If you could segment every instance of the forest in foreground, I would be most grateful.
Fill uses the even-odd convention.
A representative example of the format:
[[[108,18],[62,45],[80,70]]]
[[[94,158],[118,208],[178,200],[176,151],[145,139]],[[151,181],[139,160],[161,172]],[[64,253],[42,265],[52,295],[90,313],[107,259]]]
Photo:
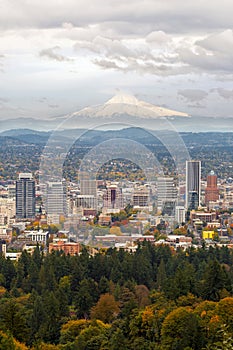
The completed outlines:
[[[0,256],[0,350],[14,350],[26,349],[41,350],[128,350],[132,349],[145,350],[210,350],[233,349],[233,251],[227,247],[206,249],[205,246],[196,250],[192,248],[186,251],[180,250],[175,251],[167,246],[154,246],[147,242],[142,242],[135,253],[126,252],[122,250],[110,249],[101,251],[94,256],[90,256],[85,246],[79,256],[67,256],[60,252],[54,252],[45,256],[38,247],[31,256],[25,250],[17,262],[7,260]]]

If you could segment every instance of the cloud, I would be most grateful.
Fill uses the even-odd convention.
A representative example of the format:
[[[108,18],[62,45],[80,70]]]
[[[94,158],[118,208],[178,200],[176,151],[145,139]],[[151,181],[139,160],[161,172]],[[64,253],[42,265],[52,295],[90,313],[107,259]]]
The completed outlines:
[[[134,50],[130,49],[124,44],[123,40],[115,40],[111,39],[101,36],[97,36],[91,41],[81,41],[77,42],[74,46],[75,50],[78,51],[81,49],[85,49],[90,51],[91,52],[104,55],[113,57],[112,56],[116,55],[120,57],[128,57],[135,56],[136,52]]]
[[[5,103],[9,102],[9,100],[5,98],[1,97],[0,98],[0,103]]]
[[[188,108],[203,109],[207,108],[202,104],[198,102],[195,103],[191,104],[188,104],[187,106]]]
[[[50,59],[53,60],[60,62],[67,61],[73,61],[70,58],[66,57],[63,55],[56,53],[55,51],[60,49],[60,47],[58,46],[57,46],[50,48],[41,50],[39,54],[40,57],[45,57]]]
[[[209,90],[212,92],[216,92],[223,98],[227,100],[233,99],[233,90],[230,90],[222,88],[216,88]]]
[[[47,103],[48,101],[49,100],[45,97],[40,97],[42,98],[38,99],[38,102],[43,103]]]
[[[47,105],[50,106],[48,107],[54,109],[59,108],[59,105],[57,104],[51,104]]]
[[[177,59],[178,55],[174,50],[175,45],[170,37],[160,31],[158,32],[153,32],[145,38],[113,39],[98,35],[92,40],[79,40],[74,46],[76,54],[80,54],[84,50],[88,52],[92,55],[92,62],[104,69],[113,69],[125,72],[135,71],[141,74],[152,74],[164,76],[179,74],[185,74],[187,71],[185,65],[180,65]],[[164,51],[164,44],[166,48]]]
[[[17,32],[24,36],[32,37],[37,32],[43,33],[42,37],[46,39],[49,47],[40,51],[40,56],[60,62],[72,60],[64,54],[64,48],[74,47],[76,57],[92,55],[90,61],[105,70],[112,69],[127,72],[134,72],[164,76],[197,73],[217,74],[222,77],[233,73],[233,33],[231,29],[232,23],[233,2],[229,0],[223,0],[224,5],[217,0],[213,0],[211,5],[200,0],[184,3],[180,0],[173,0],[172,2],[148,0],[144,2],[137,0],[127,2],[119,0],[116,5],[115,0],[104,0],[99,7],[98,0],[78,0],[67,0],[65,4],[57,4],[55,0],[49,0],[42,3],[38,0],[33,1],[33,6],[29,1],[23,0],[19,3],[13,0],[9,3],[5,0],[5,6],[0,14],[0,27],[12,29],[8,33]],[[59,49],[63,49],[63,53],[58,53]],[[50,16],[43,15],[50,12]],[[3,18],[7,16],[7,23]]]
[[[213,74],[221,73],[222,74],[232,75],[233,67],[233,30],[226,30],[216,34],[212,34],[200,40],[196,40],[191,46],[189,45],[181,46],[177,48],[177,52],[179,56],[180,61],[186,64],[188,64],[193,71],[207,72]]]
[[[4,65],[2,61],[5,57],[5,55],[1,54],[0,55],[0,72],[3,73],[4,73],[4,67],[3,69]]]
[[[198,103],[203,100],[208,96],[208,93],[206,91],[197,89],[187,89],[183,90],[179,90],[178,92],[178,96],[180,96],[184,99],[189,102],[196,102]]]
[[[123,0],[102,0],[101,3],[97,0],[66,0],[66,2],[58,2],[54,0],[41,1],[37,0],[32,1],[24,0],[19,1],[15,0],[1,0],[0,23],[0,27],[5,28],[52,28],[61,26],[64,23],[71,23],[75,26],[83,27],[97,23],[111,23],[110,28],[116,23],[116,29],[119,22],[128,24],[128,31],[134,32],[139,30],[144,33],[149,30],[161,30],[172,33],[177,32],[187,33],[195,30],[198,31],[216,28],[221,30],[223,26],[231,28],[232,20],[233,5],[231,0],[225,0],[221,1],[217,0],[207,1],[197,0],[194,2],[178,0],[169,1],[159,0],[147,0],[142,2],[141,0],[130,0],[126,2]]]
[[[163,31],[153,31],[147,35],[145,39],[147,43],[154,44],[152,45],[157,45],[161,47],[163,45],[170,43],[172,39],[170,39],[172,38]]]
[[[207,36],[206,38],[201,40],[197,40],[196,43],[198,46],[202,47],[206,50],[217,53],[228,54],[232,55],[233,51],[233,30],[229,29],[225,30],[225,31]]]
[[[50,103],[47,97],[40,97],[42,98],[38,99],[38,101],[40,104],[44,104],[50,108],[55,109],[55,108],[59,108],[59,105],[55,103]]]
[[[116,62],[106,60],[104,59],[99,59],[101,60],[96,59],[92,61],[94,62],[92,63],[94,63],[100,67],[104,69],[110,69],[123,70],[123,68],[122,68],[115,63]]]
[[[64,96],[64,111],[77,106],[77,87],[82,86],[78,95],[81,104],[98,103],[99,98],[109,97],[109,93],[101,93],[100,89],[105,91],[124,86],[140,94],[156,89],[156,95],[163,96],[160,103],[170,103],[179,108],[201,108],[206,104],[206,112],[210,114],[221,109],[218,114],[229,115],[232,110],[232,94],[230,83],[233,79],[233,39],[232,22],[233,4],[232,0],[192,1],[175,0],[171,1],[155,0],[117,0],[69,0],[65,2],[53,0],[42,1],[36,0],[2,0],[0,7],[0,35],[1,39],[0,62],[0,72],[4,70],[0,84],[5,97],[9,97],[14,105],[20,104],[20,99],[30,106],[36,115],[44,113],[53,115],[53,106],[60,103],[60,96]],[[222,86],[212,94],[211,88]],[[48,100],[38,101],[43,96],[48,96]],[[65,84],[67,88],[66,92],[61,91]],[[71,69],[79,72],[71,75]],[[29,91],[32,98],[28,101]],[[70,61],[74,63],[65,65]],[[177,94],[178,89],[181,94]]]
[[[80,54],[84,50],[96,56],[92,61],[99,66],[105,69],[118,69],[121,71],[135,71],[141,73],[165,76],[193,73],[201,74],[203,72],[214,75],[218,74],[222,76],[227,75],[232,75],[233,67],[233,33],[230,29],[216,34],[212,34],[208,36],[202,36],[198,39],[194,36],[172,36],[162,31],[153,31],[144,36],[120,38],[114,39],[99,35],[90,39],[79,39],[74,46],[75,52]]]

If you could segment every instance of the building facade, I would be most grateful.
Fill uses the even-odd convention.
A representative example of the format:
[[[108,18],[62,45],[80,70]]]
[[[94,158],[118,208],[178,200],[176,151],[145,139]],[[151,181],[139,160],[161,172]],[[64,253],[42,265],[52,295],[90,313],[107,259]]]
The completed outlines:
[[[201,188],[201,162],[199,161],[186,161],[186,197],[185,195],[186,203],[186,209],[189,210],[197,209],[200,204]]]
[[[122,192],[121,188],[119,188],[117,183],[112,183],[108,185],[107,184],[107,188],[106,192],[103,197],[103,204],[104,202],[103,208],[108,212],[113,212],[111,213],[117,212],[124,208]]]
[[[212,202],[217,202],[215,201],[219,200],[219,190],[217,186],[217,175],[215,175],[214,171],[212,171],[208,174],[207,179],[207,186],[205,190],[205,204],[208,205],[209,205],[210,200]]]
[[[66,185],[65,181],[57,181],[55,182],[49,182],[47,183],[46,196],[46,211],[48,216],[53,216],[66,215],[67,213],[67,206],[66,189]]]
[[[148,207],[150,203],[150,191],[147,187],[143,186],[139,186],[134,189],[134,190],[132,198],[133,206],[136,207],[141,208]]]
[[[16,182],[16,218],[23,219],[31,219],[35,217],[35,181],[34,181],[31,173],[19,173],[19,178]]]
[[[178,193],[175,185],[174,178],[172,177],[158,177],[157,180],[157,204],[158,210],[163,210],[163,207],[166,206],[166,203],[169,203],[169,207],[170,206],[172,202],[174,207],[176,202]]]

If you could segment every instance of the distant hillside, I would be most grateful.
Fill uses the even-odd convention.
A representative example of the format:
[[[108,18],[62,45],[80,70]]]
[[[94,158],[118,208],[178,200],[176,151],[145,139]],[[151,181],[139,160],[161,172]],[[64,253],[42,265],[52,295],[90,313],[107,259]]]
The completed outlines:
[[[24,128],[26,129],[12,129],[4,131],[0,133],[0,136],[8,136],[17,137],[21,135],[35,135],[46,136],[48,137],[51,133],[49,132],[39,131],[31,129],[30,129]]]
[[[70,143],[70,139],[74,140],[75,144],[81,146],[86,146],[91,147],[108,140],[119,138],[130,139],[145,145],[161,145],[160,140],[155,136],[153,131],[146,130],[139,128],[131,127],[133,128],[127,128],[120,130],[110,130],[106,131],[100,130],[90,130],[78,129],[62,130],[54,133],[38,131],[30,129],[14,129],[5,131],[0,134],[0,143],[3,144],[7,142],[13,144],[24,144],[45,145],[51,136],[54,142],[64,144],[67,142]],[[181,132],[179,134],[187,147],[198,147],[202,146],[215,147],[228,147],[233,145],[233,132],[202,132],[198,133],[186,132]],[[169,136],[174,136],[174,133],[170,131],[159,131],[155,133],[158,136],[167,133],[167,140]],[[170,142],[174,142],[172,137]]]

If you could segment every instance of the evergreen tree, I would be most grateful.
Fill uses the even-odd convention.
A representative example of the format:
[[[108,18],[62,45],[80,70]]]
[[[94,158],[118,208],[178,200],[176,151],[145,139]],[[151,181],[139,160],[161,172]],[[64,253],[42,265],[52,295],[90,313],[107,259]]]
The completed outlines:
[[[206,270],[204,274],[204,279],[201,285],[201,296],[205,299],[209,300],[218,301],[220,300],[220,291],[224,288],[229,289],[230,287],[229,279],[226,272],[221,266],[219,262],[215,259],[214,260],[210,260],[206,267]]]

